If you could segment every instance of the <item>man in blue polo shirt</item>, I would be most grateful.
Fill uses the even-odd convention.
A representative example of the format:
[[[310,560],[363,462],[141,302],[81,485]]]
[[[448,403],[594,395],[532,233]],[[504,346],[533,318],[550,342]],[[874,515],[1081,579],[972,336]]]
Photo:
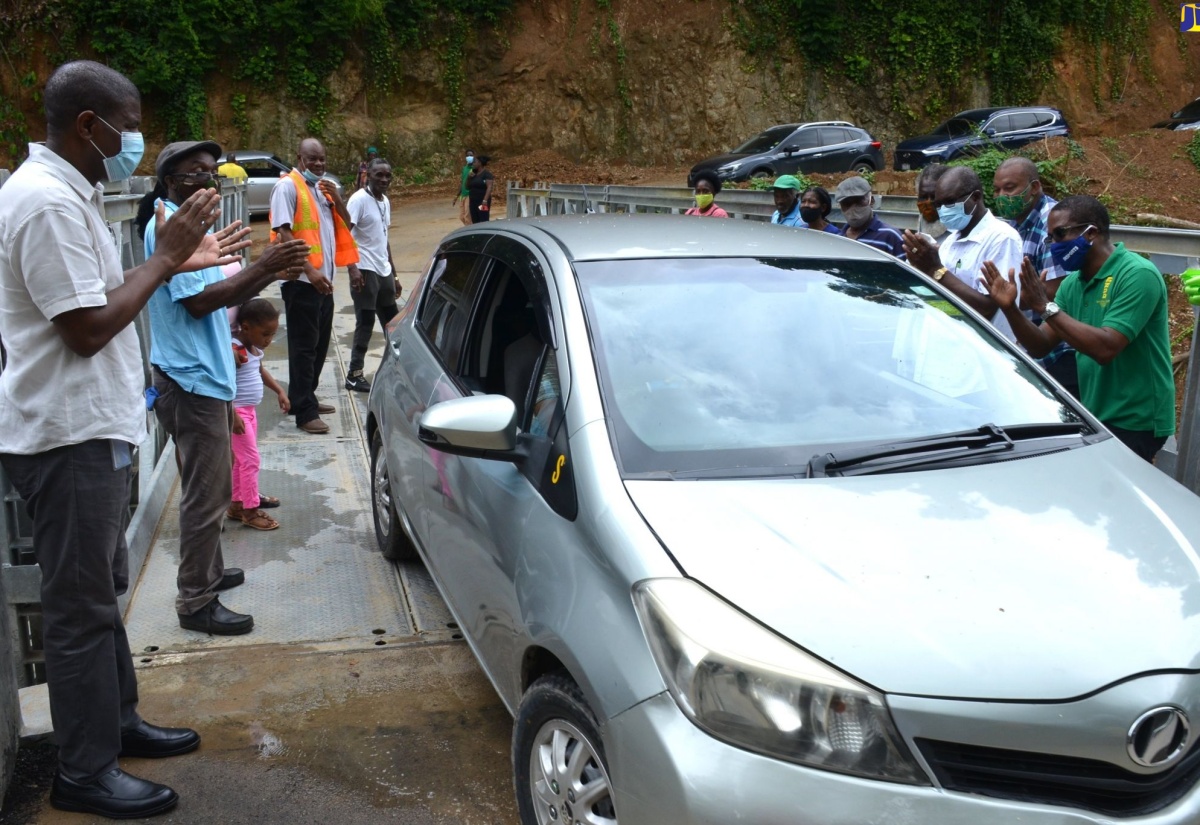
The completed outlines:
[[[834,201],[842,212],[846,222],[841,234],[846,237],[869,245],[903,260],[905,256],[902,235],[898,230],[875,217],[873,209],[871,187],[866,180],[858,175],[842,181],[837,188]]]
[[[268,245],[255,263],[227,279],[218,266],[176,275],[156,289],[149,300],[155,414],[162,426],[175,441],[181,478],[179,571],[176,609],[181,628],[222,635],[247,634],[253,627],[253,616],[233,612],[220,603],[216,592],[240,585],[245,580],[243,570],[224,567],[220,531],[232,496],[230,442],[231,404],[236,392],[236,368],[226,307],[240,305],[277,279],[294,279],[300,274],[309,249],[303,240]],[[217,159],[223,153],[219,145],[210,141],[168,143],[156,160],[156,175],[167,196],[163,201],[167,221],[195,191],[216,186]],[[143,231],[147,258],[155,252],[157,231],[156,220],[150,219]]]

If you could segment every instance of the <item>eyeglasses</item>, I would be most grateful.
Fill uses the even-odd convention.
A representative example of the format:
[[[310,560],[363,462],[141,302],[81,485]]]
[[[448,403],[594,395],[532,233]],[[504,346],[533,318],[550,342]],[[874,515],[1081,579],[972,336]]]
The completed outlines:
[[[227,177],[219,174],[207,172],[192,172],[188,173],[178,173],[170,176],[192,183],[206,183],[210,181],[214,181],[221,184],[227,181]]]
[[[1095,227],[1091,224],[1076,224],[1057,227],[1048,233],[1054,241],[1059,242],[1065,240],[1068,233],[1074,229],[1083,229],[1079,234],[1082,234],[1088,230]]]

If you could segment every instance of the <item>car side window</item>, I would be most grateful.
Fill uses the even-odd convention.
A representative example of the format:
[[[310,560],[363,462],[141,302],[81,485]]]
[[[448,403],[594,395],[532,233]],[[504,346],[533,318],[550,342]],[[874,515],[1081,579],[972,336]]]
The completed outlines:
[[[1053,113],[1047,112],[1038,112],[1034,113],[1035,121],[1035,125],[1038,127],[1048,126],[1053,124],[1057,118]]]
[[[537,380],[532,390],[532,401],[529,412],[529,420],[524,428],[533,436],[549,436],[557,413],[561,405],[561,391],[555,353],[547,348],[544,353]]]
[[[462,348],[465,329],[469,319],[472,295],[469,289],[477,257],[470,253],[444,253],[435,259],[419,312],[417,325],[451,372],[457,369]]]
[[[801,150],[810,149],[818,146],[823,145],[819,133],[819,129],[810,129],[799,130],[795,133],[784,142],[784,148],[794,146]]]
[[[821,141],[821,145],[828,146],[843,144],[850,140],[847,130],[839,128],[825,127],[820,129]]]
[[[1011,131],[1011,116],[1007,115],[1002,115],[992,119],[985,127],[985,132],[990,130],[999,133],[1005,133]]]
[[[1036,114],[1032,112],[1023,112],[1019,113],[1015,113],[1010,116],[1011,120],[1011,130],[1014,131],[1026,130],[1034,128],[1038,125],[1038,118]]]
[[[243,160],[239,158],[238,165],[242,166],[246,171],[249,178],[260,178],[277,179],[289,170],[281,168],[267,159],[263,159]]]

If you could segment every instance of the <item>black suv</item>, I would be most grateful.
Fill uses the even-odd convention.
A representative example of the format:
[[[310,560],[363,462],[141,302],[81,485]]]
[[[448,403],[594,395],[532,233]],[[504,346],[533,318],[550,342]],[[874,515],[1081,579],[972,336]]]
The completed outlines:
[[[898,171],[918,169],[935,162],[945,162],[966,155],[979,153],[992,146],[1005,150],[1011,150],[1048,137],[1069,136],[1069,128],[1062,113],[1055,108],[1035,106],[975,109],[961,112],[939,125],[929,134],[904,140],[897,145],[894,156],[894,169]]]
[[[1177,111],[1172,113],[1170,118],[1153,124],[1153,128],[1159,128],[1193,130],[1198,128],[1196,124],[1200,124],[1200,97],[1187,104]]]
[[[774,126],[751,138],[730,152],[705,159],[694,166],[688,174],[688,187],[694,186],[696,172],[707,169],[714,169],[722,181],[739,181],[751,178],[771,178],[786,174],[804,173],[861,172],[882,169],[885,165],[880,143],[864,130],[844,121],[828,121]]]

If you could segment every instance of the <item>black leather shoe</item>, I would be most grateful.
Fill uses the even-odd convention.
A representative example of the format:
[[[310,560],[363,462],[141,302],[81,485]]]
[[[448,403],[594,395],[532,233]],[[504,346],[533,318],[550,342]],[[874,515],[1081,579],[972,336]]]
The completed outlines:
[[[51,805],[61,810],[90,813],[113,819],[132,819],[148,817],[164,812],[175,806],[179,797],[170,787],[145,780],[124,772],[117,768],[89,783],[77,783],[57,773],[53,781],[50,797]]]
[[[179,755],[195,750],[200,745],[200,736],[196,731],[186,728],[173,728],[156,726],[143,720],[134,728],[122,731],[120,757],[157,758]]]
[[[180,626],[185,629],[205,632],[211,635],[240,635],[250,632],[253,628],[253,617],[248,614],[240,614],[228,609],[220,603],[218,598],[215,598],[194,614],[178,614]]]
[[[222,591],[236,587],[244,583],[245,579],[245,575],[243,570],[238,568],[230,568],[228,567],[224,569],[222,578],[218,584],[213,588],[217,591]]]

